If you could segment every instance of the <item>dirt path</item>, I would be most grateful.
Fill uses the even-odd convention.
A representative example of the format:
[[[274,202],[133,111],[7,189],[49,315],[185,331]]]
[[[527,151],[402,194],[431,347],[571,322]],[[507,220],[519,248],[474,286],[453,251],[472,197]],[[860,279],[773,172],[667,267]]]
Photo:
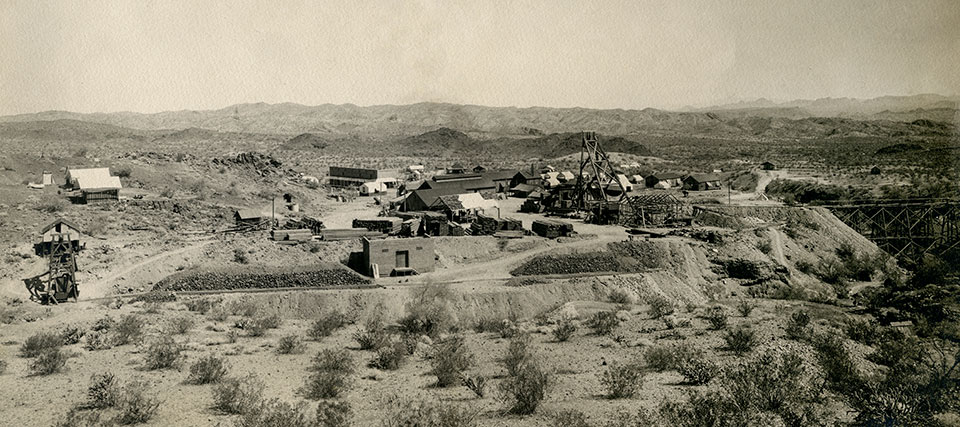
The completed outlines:
[[[783,249],[783,242],[780,231],[775,228],[768,228],[768,234],[770,235],[772,252],[774,258],[782,265],[786,266],[787,264]]]
[[[108,276],[103,277],[97,280],[82,284],[82,291],[85,296],[94,297],[103,297],[109,295],[113,285],[117,280],[145,267],[171,257],[200,249],[209,244],[213,243],[215,240],[206,240],[171,251],[166,251],[146,258],[136,263],[116,271],[111,272]]]

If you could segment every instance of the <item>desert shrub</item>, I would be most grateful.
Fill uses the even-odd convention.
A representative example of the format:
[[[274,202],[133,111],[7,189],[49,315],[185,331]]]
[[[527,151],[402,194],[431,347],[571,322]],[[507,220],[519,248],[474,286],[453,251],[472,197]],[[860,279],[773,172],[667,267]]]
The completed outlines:
[[[100,330],[101,331],[92,331],[85,336],[85,341],[84,348],[91,351],[102,350],[112,348],[113,344],[112,338],[109,332]]]
[[[256,409],[261,400],[263,387],[263,383],[253,375],[249,375],[244,377],[229,377],[224,379],[213,387],[212,391],[214,404],[214,409],[229,414],[242,414],[248,411]]]
[[[548,372],[531,356],[518,366],[515,373],[502,381],[499,385],[502,400],[508,403],[508,411],[515,414],[525,415],[533,413],[547,394],[552,381]]]
[[[503,321],[505,319],[485,318],[479,318],[474,324],[473,328],[476,333],[499,332],[502,327]]]
[[[756,247],[760,251],[765,254],[769,254],[772,250],[771,242],[767,241],[763,241],[758,243]]]
[[[591,427],[591,425],[588,421],[586,415],[581,411],[570,409],[564,409],[555,413],[551,418],[551,425],[555,427]]]
[[[31,375],[42,376],[53,374],[62,371],[69,356],[58,347],[54,347],[45,349],[35,356],[29,365]]]
[[[431,284],[430,284],[412,290],[412,298],[406,305],[406,315],[399,322],[402,331],[406,332],[426,335],[435,338],[438,334],[443,333],[450,329],[456,322],[452,305],[456,295],[447,284]]]
[[[354,333],[353,337],[362,350],[377,350],[390,342],[390,335],[386,330],[382,318],[378,313],[367,319],[363,327]]]
[[[221,301],[219,300],[208,298],[196,298],[183,301],[189,311],[199,313],[205,315],[212,309],[216,307],[220,307]]]
[[[508,374],[512,376],[516,375],[521,365],[532,357],[531,344],[530,335],[522,334],[510,340],[509,344],[504,356],[500,361],[502,366],[507,370]]]
[[[755,307],[754,304],[747,300],[741,298],[738,302],[736,307],[741,317],[749,317],[749,316]]]
[[[115,419],[118,424],[123,425],[140,424],[149,421],[156,413],[160,405],[160,401],[148,395],[146,383],[135,381],[125,385],[119,395],[115,407],[119,412]]]
[[[144,319],[137,315],[133,314],[129,314],[121,317],[120,319],[112,329],[112,344],[116,346],[139,342],[143,336],[143,327],[146,325]]]
[[[282,318],[277,314],[271,314],[269,315],[261,316],[254,319],[263,327],[269,329],[275,329],[280,327],[282,323]]]
[[[182,353],[184,346],[178,343],[170,336],[164,335],[151,342],[145,349],[144,368],[148,370],[155,370],[171,368],[177,365],[183,356]]]
[[[618,325],[619,327],[620,320],[617,316],[616,311],[601,311],[594,314],[588,321],[588,326],[592,328],[597,335],[609,335]]]
[[[479,397],[483,398],[485,394],[486,378],[480,375],[478,375],[475,377],[465,375],[461,375],[461,383]]]
[[[125,178],[127,178],[131,176],[131,168],[128,166],[123,166],[119,167],[115,167],[113,170],[113,174],[118,177]]]
[[[247,253],[245,249],[239,248],[234,248],[234,262],[241,264],[249,264],[249,258]]]
[[[436,402],[420,401],[405,401],[395,403],[381,423],[381,427],[477,427],[477,412],[455,405]]]
[[[8,364],[5,360],[0,360],[0,375],[4,374],[6,371]]]
[[[187,333],[195,325],[194,319],[186,316],[178,316],[168,321],[168,330],[173,334],[177,335],[181,335]]]
[[[298,336],[294,335],[283,336],[278,342],[277,349],[277,354],[299,354],[304,352],[306,346]]]
[[[53,349],[57,349],[63,345],[63,340],[60,334],[49,332],[40,332],[28,337],[21,346],[19,351],[20,357],[29,358],[37,357],[48,350]]]
[[[120,386],[114,374],[110,373],[104,373],[102,374],[96,374],[91,377],[91,384],[88,388],[87,393],[87,401],[83,406],[84,408],[95,409],[100,409],[113,407],[119,399],[120,390]]]
[[[842,339],[834,335],[828,333],[814,338],[813,345],[817,353],[817,358],[824,373],[827,384],[831,389],[844,394],[852,394],[862,389],[864,385],[864,381],[856,367],[856,365],[851,356],[844,346]]]
[[[614,290],[609,294],[608,298],[610,302],[618,304],[634,304],[634,296],[626,289],[619,288]]]
[[[55,213],[63,211],[66,207],[67,203],[63,198],[52,195],[42,197],[35,209],[42,212],[51,213]]]
[[[666,297],[658,295],[656,295],[648,299],[648,303],[651,307],[649,312],[652,318],[657,319],[673,314],[676,309],[674,303]]]
[[[726,328],[728,321],[728,317],[723,307],[721,306],[712,306],[707,312],[705,316],[706,319],[710,325],[710,328],[714,330],[720,330]]]
[[[608,398],[613,399],[627,398],[632,397],[641,386],[643,373],[640,365],[629,363],[627,364],[611,364],[606,371],[600,374],[600,381],[606,390]]]
[[[810,320],[809,314],[805,311],[801,310],[791,314],[791,317],[785,328],[787,338],[794,340],[801,341],[806,340],[810,335],[810,331],[808,327]]]
[[[621,409],[616,412],[611,420],[604,424],[604,427],[640,427],[666,425],[661,423],[659,424],[652,414],[646,408],[641,408],[634,413]]]
[[[464,339],[460,336],[452,336],[436,344],[432,352],[430,361],[432,367],[431,374],[437,376],[436,386],[441,387],[447,387],[458,383],[462,373],[470,367],[473,362],[474,357],[467,347]]]
[[[244,330],[249,337],[260,337],[265,335],[267,330],[263,323],[258,320],[260,319],[250,318],[241,318],[235,322],[234,327]]]
[[[308,418],[305,402],[295,405],[275,399],[259,402],[255,410],[246,411],[234,424],[235,427],[293,427],[310,426],[314,423]]]
[[[62,345],[70,345],[79,343],[85,334],[85,330],[83,328],[76,326],[66,326],[59,331],[60,338]]]
[[[353,413],[350,404],[346,402],[328,401],[321,401],[316,411],[316,423],[318,427],[350,427]]]
[[[806,274],[812,274],[816,272],[816,267],[810,262],[806,260],[800,260],[795,263],[795,268],[799,271]]]
[[[332,371],[343,372],[349,375],[355,371],[355,363],[350,353],[345,350],[326,349],[321,351],[312,359],[311,364],[308,370],[315,371]]]
[[[227,307],[230,314],[250,318],[254,317],[259,311],[259,305],[255,302],[251,300],[247,300],[238,300],[230,302]]]
[[[877,344],[882,335],[882,331],[879,326],[868,320],[863,320],[852,318],[846,320],[844,327],[844,331],[849,338],[855,341],[871,346]]]
[[[318,353],[309,369],[312,371],[305,384],[298,392],[310,399],[325,399],[338,397],[349,385],[349,377],[355,370],[353,359],[346,351],[328,349]]]
[[[645,349],[643,356],[645,367],[656,372],[661,372],[673,369],[676,369],[676,357],[675,359],[676,350],[670,347],[661,345],[655,345]]]
[[[117,322],[111,317],[106,316],[97,320],[91,328],[91,331],[103,332],[111,330],[115,327]]]
[[[669,315],[661,318],[666,328],[671,330],[676,328],[689,327],[691,323],[690,319],[684,318],[679,318],[673,315]]]
[[[691,357],[687,357],[677,360],[677,370],[683,376],[686,383],[696,385],[703,385],[709,383],[719,372],[719,367],[713,362],[703,356],[698,354]]]
[[[734,352],[739,355],[741,355],[752,351],[757,344],[758,340],[755,332],[751,329],[743,327],[739,327],[727,331],[723,338],[726,343],[726,349]]]
[[[558,322],[552,333],[555,339],[559,342],[564,342],[570,339],[576,331],[577,327],[573,320],[567,317],[562,317]]]
[[[515,322],[508,319],[505,319],[500,322],[500,325],[497,331],[500,334],[501,338],[511,338],[521,333],[520,329]]]
[[[56,427],[103,427],[112,425],[111,420],[103,419],[100,411],[94,411],[84,410],[78,407],[72,407],[67,412],[64,418],[58,421],[53,425]]]
[[[228,369],[226,359],[214,355],[206,355],[192,364],[189,369],[190,373],[186,381],[191,384],[199,385],[212,383],[216,383],[226,376]]]
[[[207,314],[207,318],[212,321],[217,322],[223,322],[227,320],[229,316],[229,313],[227,309],[220,305],[219,305],[209,310]]]
[[[395,340],[377,349],[375,356],[370,362],[370,367],[382,370],[394,370],[398,369],[408,354],[405,345],[400,340]]]
[[[817,383],[810,378],[811,374],[805,369],[801,358],[795,352],[777,353],[764,353],[729,370],[722,378],[721,386],[726,392],[735,407],[746,413],[770,413],[778,415],[786,425],[823,425],[820,407],[822,399],[821,391]]]
[[[338,329],[344,325],[344,315],[339,312],[330,312],[323,315],[312,323],[307,333],[308,336],[315,341],[319,341],[326,337],[330,336],[336,329]]]

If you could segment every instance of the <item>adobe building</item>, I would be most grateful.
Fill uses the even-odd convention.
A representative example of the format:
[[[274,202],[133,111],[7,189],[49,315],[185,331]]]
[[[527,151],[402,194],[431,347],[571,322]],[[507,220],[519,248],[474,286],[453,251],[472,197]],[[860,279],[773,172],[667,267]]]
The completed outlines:
[[[373,239],[363,238],[362,268],[364,273],[373,277],[418,274],[433,271],[435,266],[435,248],[434,241],[429,238],[383,239]]]

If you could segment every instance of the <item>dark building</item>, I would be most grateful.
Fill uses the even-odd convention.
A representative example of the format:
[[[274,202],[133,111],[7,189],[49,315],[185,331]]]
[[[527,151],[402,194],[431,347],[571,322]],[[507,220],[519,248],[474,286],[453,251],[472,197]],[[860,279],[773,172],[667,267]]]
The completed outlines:
[[[721,188],[721,182],[720,177],[714,174],[692,174],[684,178],[682,188],[685,190],[701,191],[706,190],[713,190]]]
[[[398,275],[415,274],[433,271],[435,266],[435,258],[434,241],[429,238],[383,239],[377,239],[371,240],[363,237],[363,251],[362,262],[366,274],[373,277],[389,275],[391,276]]]
[[[680,187],[682,184],[682,175],[678,173],[667,172],[663,173],[653,174],[646,176],[645,181],[646,187],[653,188],[658,186],[666,188]]]
[[[234,217],[237,226],[243,226],[258,225],[262,222],[263,218],[261,214],[258,210],[254,209],[242,209],[235,211]]]
[[[762,171],[763,170],[776,170],[776,165],[771,162],[767,161],[761,164]]]

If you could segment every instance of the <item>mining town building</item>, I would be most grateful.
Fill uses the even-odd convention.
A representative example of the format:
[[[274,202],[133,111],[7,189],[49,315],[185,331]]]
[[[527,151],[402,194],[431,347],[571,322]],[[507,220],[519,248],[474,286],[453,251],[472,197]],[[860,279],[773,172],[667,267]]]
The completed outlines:
[[[683,180],[683,190],[688,190],[699,191],[721,189],[721,181],[720,177],[714,174],[691,174]]]
[[[680,187],[682,184],[682,175],[678,173],[666,172],[664,173],[653,174],[646,177],[645,180],[646,187],[651,188],[669,188]]]
[[[119,191],[122,187],[119,177],[113,176],[110,173],[109,168],[90,168],[68,167],[66,171],[65,182],[65,188],[79,191],[79,197],[73,197],[75,201],[82,203],[91,203],[105,201],[114,201],[119,199]]]
[[[418,274],[433,271],[435,266],[435,250],[434,241],[429,238],[379,239],[372,239],[363,238],[363,267],[366,274],[373,277]]]

